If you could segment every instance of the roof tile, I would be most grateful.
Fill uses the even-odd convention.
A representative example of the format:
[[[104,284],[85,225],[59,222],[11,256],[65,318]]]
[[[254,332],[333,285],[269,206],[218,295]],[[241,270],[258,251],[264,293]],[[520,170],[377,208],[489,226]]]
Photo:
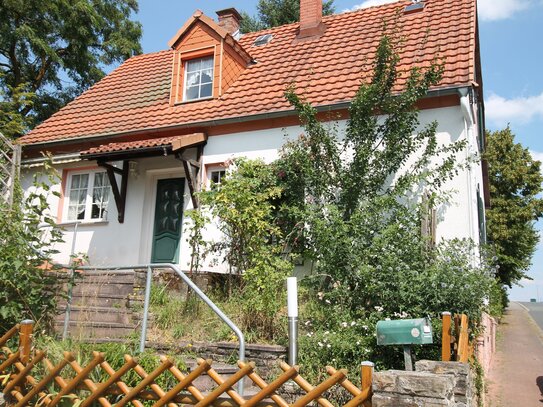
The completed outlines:
[[[383,22],[398,19],[403,40],[398,69],[406,73],[413,65],[428,66],[437,55],[443,58],[445,71],[439,87],[466,85],[474,81],[476,10],[476,0],[426,0],[424,11],[407,15],[396,13],[409,2],[405,1],[325,17],[326,31],[318,40],[296,42],[297,23],[245,35],[238,42],[257,62],[247,68],[219,99],[170,106],[169,102],[174,51],[169,50],[132,57],[107,76],[50,118],[19,140],[25,145],[70,139],[123,134],[149,129],[156,129],[252,115],[267,112],[291,111],[290,107],[284,96],[285,88],[293,82],[310,102],[319,105],[330,105],[343,102],[353,97],[361,82],[370,80],[372,61],[383,30]],[[257,36],[272,32],[273,38],[267,45],[258,47],[252,45]],[[405,84],[405,77],[398,81],[397,91]]]

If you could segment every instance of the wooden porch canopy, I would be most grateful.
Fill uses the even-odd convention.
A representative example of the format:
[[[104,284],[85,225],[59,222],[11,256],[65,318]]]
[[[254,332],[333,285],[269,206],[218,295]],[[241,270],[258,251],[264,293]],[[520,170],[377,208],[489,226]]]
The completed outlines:
[[[143,158],[157,156],[167,156],[173,154],[182,163],[188,183],[194,208],[198,207],[198,201],[196,197],[198,173],[201,167],[201,159],[203,148],[207,141],[207,136],[204,132],[191,134],[159,138],[145,139],[136,141],[114,142],[91,148],[80,153],[81,159],[96,160],[98,165],[105,168],[110,182],[118,213],[118,222],[123,224],[124,220],[129,168],[129,161],[138,158]],[[189,148],[197,148],[196,160],[185,157],[185,151]],[[116,167],[110,163],[122,160],[122,168]],[[120,189],[114,174],[119,174],[121,178]]]

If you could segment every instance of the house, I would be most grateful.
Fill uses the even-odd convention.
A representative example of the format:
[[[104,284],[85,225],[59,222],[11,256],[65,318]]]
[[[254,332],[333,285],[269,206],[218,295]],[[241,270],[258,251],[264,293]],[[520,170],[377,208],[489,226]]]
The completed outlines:
[[[405,39],[399,70],[406,71],[415,65],[427,67],[437,54],[444,58],[444,78],[419,104],[421,124],[439,121],[438,136],[440,144],[465,138],[468,142],[463,158],[480,153],[484,147],[483,98],[476,6],[476,0],[443,0],[405,1],[322,17],[322,0],[302,0],[300,22],[246,35],[239,34],[240,15],[234,8],[218,11],[218,23],[198,10],[175,34],[164,51],[132,57],[94,86],[22,138],[25,170],[25,188],[31,188],[29,178],[43,163],[42,152],[49,151],[62,179],[53,187],[61,197],[50,197],[50,209],[64,229],[65,243],[56,247],[60,252],[55,260],[67,264],[73,246],[76,253],[86,253],[93,265],[127,265],[174,262],[186,268],[190,260],[190,251],[183,232],[183,211],[199,205],[194,193],[212,180],[220,182],[227,162],[234,156],[261,157],[269,162],[275,158],[286,138],[296,138],[302,131],[297,116],[284,97],[285,88],[293,82],[322,113],[334,112],[340,126],[345,124],[348,105],[362,81],[370,79],[372,61],[386,21],[397,21]],[[443,209],[435,232],[437,238],[472,238],[476,243],[484,238],[484,203],[489,201],[482,163],[476,163],[460,173],[447,187],[454,192],[450,205]],[[207,264],[206,271],[222,271],[221,266]]]

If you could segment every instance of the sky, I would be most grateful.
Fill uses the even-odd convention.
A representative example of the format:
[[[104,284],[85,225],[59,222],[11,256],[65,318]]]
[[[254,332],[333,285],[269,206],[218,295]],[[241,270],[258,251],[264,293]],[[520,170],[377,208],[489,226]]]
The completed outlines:
[[[478,0],[481,55],[484,85],[487,129],[491,131],[502,129],[509,124],[516,136],[516,140],[530,150],[535,158],[543,161],[543,137],[538,130],[543,129],[543,0]],[[256,13],[257,0],[143,0],[139,0],[140,9],[136,18],[142,23],[144,31],[142,41],[144,53],[167,49],[167,43],[197,8],[209,16],[215,17],[215,11],[231,7],[245,11],[252,15]],[[510,293],[511,300],[529,301],[532,297],[543,301],[543,242],[541,242],[533,259],[533,265],[529,273],[533,280],[521,281],[522,287],[514,287]],[[395,0],[334,0],[336,12],[340,12],[392,2]],[[543,221],[537,224],[538,230],[543,230]],[[453,8],[455,1],[449,0]]]

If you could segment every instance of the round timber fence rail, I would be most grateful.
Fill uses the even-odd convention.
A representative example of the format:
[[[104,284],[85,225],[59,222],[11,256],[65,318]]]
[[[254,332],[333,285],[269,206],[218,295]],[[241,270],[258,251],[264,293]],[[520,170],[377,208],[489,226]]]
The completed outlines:
[[[76,361],[73,353],[65,351],[63,360],[54,365],[46,356],[45,351],[32,348],[33,321],[24,321],[8,331],[0,340],[0,392],[4,393],[9,406],[63,406],[84,407],[99,405],[103,407],[126,406],[144,407],[145,402],[154,401],[153,407],[167,406],[172,407],[183,405],[231,407],[238,406],[299,407],[315,403],[323,407],[333,407],[332,403],[322,395],[335,386],[342,386],[351,396],[344,407],[371,406],[373,363],[363,362],[361,368],[361,388],[355,385],[347,379],[347,373],[344,369],[338,370],[328,366],[326,370],[329,377],[317,386],[313,386],[298,374],[298,366],[290,366],[284,362],[280,364],[282,373],[270,383],[265,382],[255,371],[255,364],[238,361],[239,370],[227,379],[223,379],[213,368],[211,360],[197,359],[197,364],[190,372],[184,373],[167,356],[162,356],[160,365],[149,374],[138,363],[137,357],[125,355],[125,364],[116,371],[111,367],[103,353],[94,352],[91,361],[84,367]],[[281,389],[287,382],[296,384],[303,392],[290,404],[279,394]],[[250,395],[240,394],[234,390],[234,384],[249,378],[259,390]],[[193,383],[204,373],[217,384],[210,392],[200,391]],[[167,390],[157,384],[157,378],[168,371],[178,383]],[[121,379],[130,372],[135,372],[140,382],[130,387]],[[108,378],[98,382],[91,379],[99,368]],[[7,345],[16,343],[19,338],[17,351],[10,349]]]

